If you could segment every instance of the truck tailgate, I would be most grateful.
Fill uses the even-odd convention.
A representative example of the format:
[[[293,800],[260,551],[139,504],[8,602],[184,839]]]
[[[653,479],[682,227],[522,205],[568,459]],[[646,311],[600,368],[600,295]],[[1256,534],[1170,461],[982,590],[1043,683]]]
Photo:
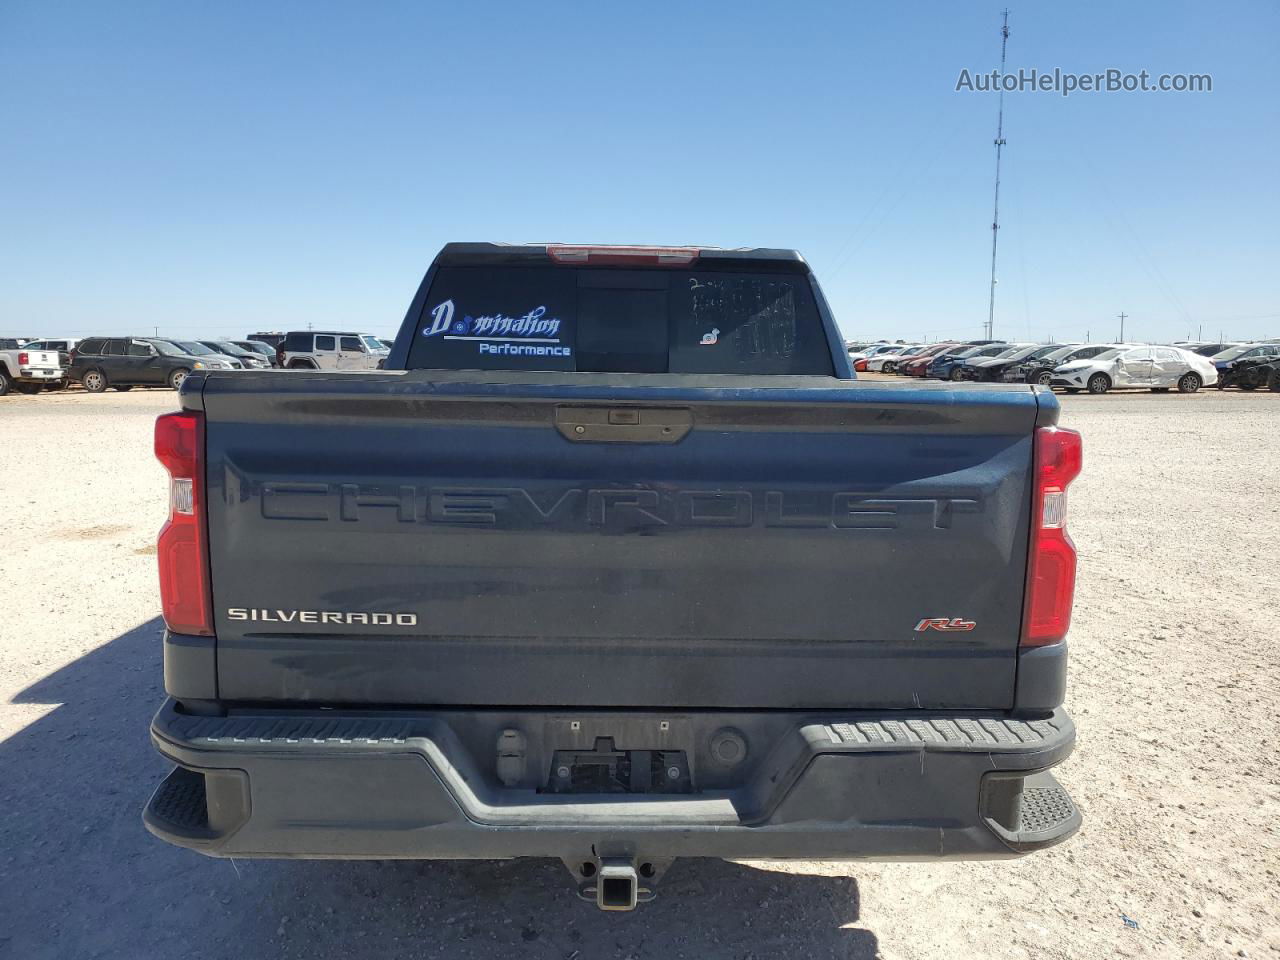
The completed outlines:
[[[410,705],[776,708],[1007,708],[1011,706],[1028,542],[1029,476],[1038,399],[1029,388],[867,384],[824,378],[744,378],[535,373],[210,374],[183,401],[205,409],[209,537],[220,699],[240,701]]]

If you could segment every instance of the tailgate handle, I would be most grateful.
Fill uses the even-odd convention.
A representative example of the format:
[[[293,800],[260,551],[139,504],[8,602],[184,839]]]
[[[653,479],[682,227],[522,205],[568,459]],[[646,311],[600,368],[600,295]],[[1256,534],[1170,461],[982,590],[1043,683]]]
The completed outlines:
[[[555,422],[557,430],[566,438],[575,442],[616,443],[677,443],[691,430],[693,421],[691,410],[687,408],[629,406],[571,406],[563,405],[556,408]]]

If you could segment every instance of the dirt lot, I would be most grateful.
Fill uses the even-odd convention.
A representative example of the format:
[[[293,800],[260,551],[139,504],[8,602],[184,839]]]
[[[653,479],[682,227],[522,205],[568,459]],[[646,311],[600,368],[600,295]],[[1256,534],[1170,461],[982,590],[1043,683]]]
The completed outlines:
[[[5,597],[0,643],[0,957],[474,957],[508,955],[567,958],[960,957],[1043,958],[1280,956],[1280,665],[1272,623],[1280,606],[1280,394],[1121,395],[1064,398],[1064,423],[1085,433],[1086,473],[1073,490],[1072,528],[1082,556],[1072,647],[1070,706],[1080,728],[1077,752],[1058,772],[1086,813],[1083,832],[1061,847],[1017,862],[984,864],[738,864],[683,861],[669,873],[658,901],[632,915],[605,915],[571,898],[559,863],[227,862],[168,847],[144,833],[138,813],[166,768],[147,743],[147,722],[162,696],[153,539],[164,512],[165,478],[150,454],[152,417],[175,404],[172,392],[48,395],[0,399],[0,579]]]

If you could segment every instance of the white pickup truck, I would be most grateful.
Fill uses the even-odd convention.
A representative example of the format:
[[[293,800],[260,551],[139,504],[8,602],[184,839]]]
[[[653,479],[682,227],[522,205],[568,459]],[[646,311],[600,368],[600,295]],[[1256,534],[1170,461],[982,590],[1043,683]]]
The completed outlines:
[[[0,397],[16,387],[19,391],[33,393],[46,385],[65,386],[66,372],[61,364],[57,350],[28,350],[19,345],[19,341],[11,338],[0,338]]]

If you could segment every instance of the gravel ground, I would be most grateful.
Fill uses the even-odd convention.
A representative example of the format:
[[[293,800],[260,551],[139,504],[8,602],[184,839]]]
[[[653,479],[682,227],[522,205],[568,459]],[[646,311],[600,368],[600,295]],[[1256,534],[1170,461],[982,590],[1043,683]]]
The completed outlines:
[[[0,957],[479,957],[486,956],[722,958],[782,956],[1074,958],[1279,956],[1280,952],[1280,688],[1275,641],[1265,624],[1280,607],[1280,498],[1276,446],[1280,395],[1205,392],[1195,396],[1136,394],[1064,398],[1064,423],[1085,433],[1086,473],[1073,489],[1072,529],[1081,552],[1068,705],[1080,726],[1077,752],[1057,773],[1085,811],[1085,828],[1067,844],[1016,862],[955,864],[676,863],[655,902],[631,915],[606,915],[571,898],[562,866],[539,861],[461,863],[220,861],[170,847],[144,832],[138,814],[166,767],[147,744],[147,722],[162,696],[153,539],[164,512],[164,475],[150,455],[152,417],[175,405],[170,391],[0,398],[0,583],[5,586],[0,642]]]

